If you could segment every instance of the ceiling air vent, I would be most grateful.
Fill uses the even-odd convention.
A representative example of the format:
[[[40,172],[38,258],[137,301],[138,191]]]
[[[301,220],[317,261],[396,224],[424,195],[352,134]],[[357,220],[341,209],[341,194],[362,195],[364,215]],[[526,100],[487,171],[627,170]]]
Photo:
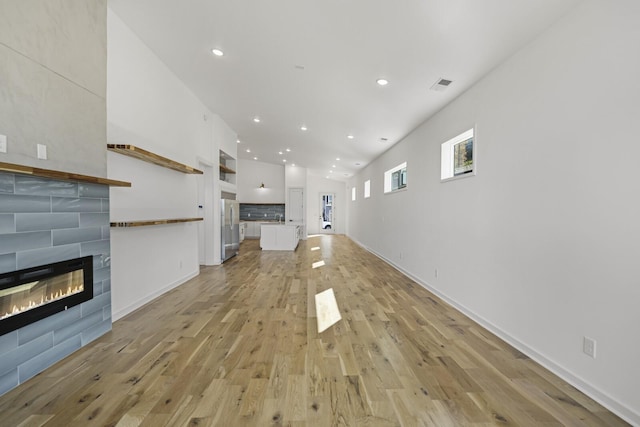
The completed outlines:
[[[436,91],[443,91],[454,81],[450,80],[441,78],[429,89]]]

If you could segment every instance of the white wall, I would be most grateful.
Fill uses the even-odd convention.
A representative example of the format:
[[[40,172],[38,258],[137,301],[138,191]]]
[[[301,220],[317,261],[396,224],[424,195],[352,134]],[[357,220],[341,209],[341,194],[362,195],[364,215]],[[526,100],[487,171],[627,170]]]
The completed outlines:
[[[107,100],[108,142],[132,144],[182,163],[197,167],[202,160],[218,169],[218,149],[214,140],[214,126],[220,119],[209,111],[123,23],[113,12],[108,11],[108,77]],[[111,234],[112,246],[112,311],[115,320],[155,297],[180,284],[199,273],[198,254],[198,227],[195,222],[175,225],[154,226],[135,229],[113,229]],[[108,152],[108,177],[132,182],[132,188],[112,188],[111,193],[111,221],[202,216],[198,208],[197,175],[187,175],[114,153]],[[226,128],[218,123],[216,130],[226,140],[236,138]],[[217,181],[218,174],[216,169],[213,178]]]
[[[333,218],[332,229],[335,234],[345,234],[346,230],[346,186],[345,182],[326,179],[322,177],[309,175],[307,183],[307,212],[306,216],[308,219],[307,232],[310,234],[316,234],[321,232],[319,216],[320,217],[322,211],[321,198],[321,194],[333,193],[335,196],[333,208]]]
[[[239,159],[237,163],[237,181],[238,189],[237,198],[242,203],[285,203],[285,168],[281,165],[277,165],[256,161],[243,159]],[[263,182],[266,188],[258,188]]]
[[[640,424],[640,369],[640,341],[636,338],[640,317],[640,285],[636,268],[640,237],[640,184],[632,160],[640,157],[636,131],[640,108],[640,25],[640,3],[629,0],[591,0],[584,3],[361,172],[348,186],[358,185],[358,200],[349,206],[349,235],[404,270],[512,343],[633,423]],[[440,144],[476,124],[478,176],[440,184]],[[383,172],[406,159],[408,163],[408,190],[382,195]],[[583,335],[597,340],[597,359],[593,359],[582,353]],[[363,201],[361,189],[366,179],[372,179],[372,198]]]

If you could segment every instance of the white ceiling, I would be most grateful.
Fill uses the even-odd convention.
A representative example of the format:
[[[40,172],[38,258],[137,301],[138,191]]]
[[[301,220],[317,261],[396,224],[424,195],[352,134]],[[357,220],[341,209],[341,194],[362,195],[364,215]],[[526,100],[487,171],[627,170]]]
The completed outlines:
[[[201,100],[210,110],[218,114],[236,131],[241,142],[238,146],[238,157],[278,164],[291,163],[308,168],[312,174],[342,179],[355,173],[460,94],[577,4],[578,0],[190,0],[109,0],[109,6]],[[428,89],[441,77],[454,81],[444,93]],[[391,82],[383,88],[375,83],[381,76]],[[224,50],[224,56],[216,57],[211,52],[212,47]],[[262,120],[258,125],[252,121],[256,115]],[[309,128],[305,133],[299,129],[303,124]]]

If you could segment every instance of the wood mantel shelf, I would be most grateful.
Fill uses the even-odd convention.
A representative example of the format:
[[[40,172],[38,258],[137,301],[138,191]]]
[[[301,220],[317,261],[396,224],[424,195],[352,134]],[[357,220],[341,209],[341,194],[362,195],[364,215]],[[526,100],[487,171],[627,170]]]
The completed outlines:
[[[170,159],[129,144],[108,144],[107,146],[108,150],[154,164],[163,167],[187,174],[203,174],[203,172],[190,166],[180,163]]]
[[[45,169],[34,167],[1,162],[0,163],[0,171],[34,176],[66,181],[75,181],[119,187],[131,187],[131,182],[120,181],[104,178],[85,175],[68,172]]]
[[[220,164],[220,171],[231,174],[236,174],[236,171],[233,170],[222,164]]]
[[[174,219],[164,219],[150,220],[128,221],[118,221],[110,223],[110,227],[115,228],[125,228],[147,226],[161,225],[168,224],[183,223],[190,222],[203,221],[203,218],[178,218]]]

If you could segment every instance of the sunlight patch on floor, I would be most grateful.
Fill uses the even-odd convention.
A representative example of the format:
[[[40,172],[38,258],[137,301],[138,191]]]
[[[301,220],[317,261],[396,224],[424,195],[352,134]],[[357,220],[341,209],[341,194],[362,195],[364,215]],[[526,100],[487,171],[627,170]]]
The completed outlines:
[[[325,265],[325,263],[322,259],[321,261],[315,262],[312,264],[312,268],[314,269]]]
[[[328,289],[315,295],[318,333],[321,333],[342,319],[338,308],[334,293],[332,288]]]
[[[320,247],[319,247],[315,246],[317,247],[313,247],[312,246],[311,251],[315,251],[320,250]]]

